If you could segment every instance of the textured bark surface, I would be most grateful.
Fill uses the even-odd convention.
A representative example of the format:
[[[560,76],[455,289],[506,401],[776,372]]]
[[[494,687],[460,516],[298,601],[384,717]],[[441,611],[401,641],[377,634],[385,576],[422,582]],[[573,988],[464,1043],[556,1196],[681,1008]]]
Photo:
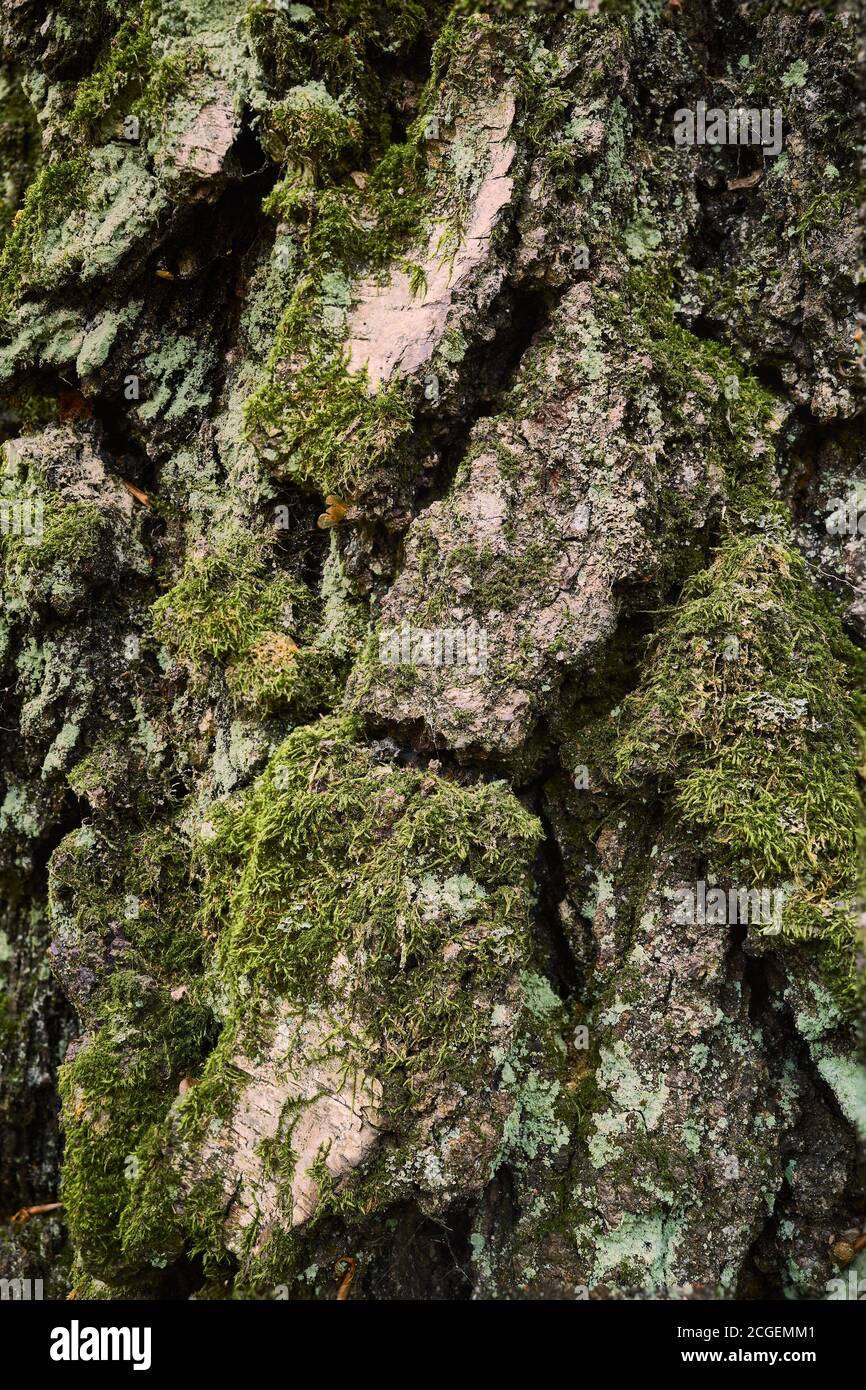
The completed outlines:
[[[866,1069],[863,1064],[862,774],[866,715],[866,494],[862,207],[864,13],[860,5],[802,0],[445,4],[221,0],[0,0],[0,235],[3,785],[0,789],[0,1213],[61,1199],[63,1211],[0,1229],[0,1276],[45,1278],[57,1298],[335,1298],[335,1261],[357,1261],[352,1298],[824,1298],[844,1269],[866,1279]],[[677,111],[774,112],[782,145],[677,143]]]

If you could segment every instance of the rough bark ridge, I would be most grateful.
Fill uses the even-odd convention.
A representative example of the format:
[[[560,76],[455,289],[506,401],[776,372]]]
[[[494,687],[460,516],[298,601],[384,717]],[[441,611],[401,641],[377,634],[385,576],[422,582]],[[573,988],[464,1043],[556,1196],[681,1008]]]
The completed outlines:
[[[463,3],[203,0],[0,0],[2,23],[2,683],[0,1004],[2,1212],[61,1196],[65,1211],[0,1235],[0,1273],[47,1276],[51,1292],[89,1297],[335,1297],[335,1260],[358,1261],[353,1298],[823,1297],[829,1279],[859,1256],[866,1133],[860,880],[866,478],[860,233],[863,11],[848,2]],[[778,113],[782,147],[675,143],[675,112],[698,106]]]

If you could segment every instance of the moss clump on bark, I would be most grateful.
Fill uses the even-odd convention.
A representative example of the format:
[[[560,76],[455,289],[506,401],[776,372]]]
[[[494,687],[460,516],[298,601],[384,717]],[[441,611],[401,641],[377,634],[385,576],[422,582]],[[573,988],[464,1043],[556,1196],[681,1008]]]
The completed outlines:
[[[48,230],[56,226],[75,209],[84,206],[87,194],[88,163],[85,157],[78,155],[43,166],[27,190],[21,208],[15,215],[0,258],[0,313],[6,313],[27,289],[41,284],[39,269],[39,247]]]
[[[0,534],[0,558],[4,564],[0,589],[8,616],[25,613],[32,604],[47,606],[68,617],[89,591],[101,584],[116,564],[112,523],[94,502],[63,500],[58,493],[50,491],[18,501],[19,508],[30,508],[30,518],[36,522],[30,535]]]
[[[330,719],[291,733],[247,794],[210,812],[193,855],[181,836],[141,832],[118,852],[107,851],[72,836],[55,855],[52,892],[56,919],[72,909],[61,949],[80,964],[125,914],[116,970],[87,1005],[88,1035],[61,1077],[67,1147],[64,1195],[74,1239],[85,1265],[123,1281],[144,1276],[140,1261],[160,1262],[193,1247],[217,1262],[227,1257],[220,1190],[205,1162],[189,1181],[190,1160],[231,1115],[249,1078],[236,1059],[268,1056],[277,1002],[298,1019],[294,1066],[304,1075],[303,1030],[333,1019],[333,1037],[318,1039],[315,1056],[334,1055],[341,1071],[362,1060],[397,1139],[428,1112],[423,1098],[447,1081],[478,1111],[501,1066],[505,1099],[487,1145],[512,1150],[562,1143],[557,1083],[528,1076],[532,1041],[496,1050],[495,1038],[517,1038],[507,1020],[561,1014],[559,1002],[529,973],[519,989],[519,972],[531,970],[531,864],[539,834],[538,823],[500,782],[463,787],[435,775],[378,762],[349,721]],[[361,1216],[398,1198],[407,1180],[392,1150],[347,1183],[334,1181],[324,1140],[306,1174],[319,1188],[313,1224],[334,1211]],[[288,1091],[284,1124],[261,1151],[262,1171],[283,1190],[295,1174],[291,1132],[299,1114],[317,1098]],[[258,1280],[269,1259],[254,1232],[248,1232],[251,1280]],[[185,1075],[199,1083],[171,1103]],[[415,1159],[415,1145],[402,1148],[404,1165]],[[193,892],[201,909],[185,918]]]
[[[293,477],[322,491],[353,495],[363,475],[385,461],[411,430],[412,410],[407,392],[397,384],[372,392],[365,371],[348,371],[343,343],[345,311],[349,304],[348,278],[362,267],[381,268],[409,239],[420,221],[422,202],[416,145],[393,147],[377,166],[363,191],[352,184],[328,185],[320,191],[295,168],[267,198],[264,210],[294,226],[304,254],[305,274],[296,287],[276,334],[265,381],[251,397],[246,408],[246,430],[271,474]]]
[[[205,847],[204,924],[218,933],[222,975],[239,995],[244,978],[265,995],[275,992],[302,1001],[336,997],[327,977],[338,952],[365,953],[368,970],[381,976],[375,989],[391,995],[392,1022],[403,1039],[390,1064],[430,1065],[431,1053],[442,1066],[444,1041],[456,1027],[464,1043],[471,1044],[473,1027],[484,1023],[461,1015],[461,1000],[437,988],[438,952],[454,923],[469,919],[478,930],[514,924],[473,947],[475,965],[518,949],[514,931],[527,918],[527,859],[538,836],[537,825],[501,783],[463,787],[431,774],[379,764],[357,740],[357,727],[348,721],[330,720],[295,731],[272,758],[265,773],[236,807],[227,807],[215,818],[216,835]],[[475,886],[465,913],[445,897],[438,903],[436,889],[457,875]],[[375,1011],[377,1001],[371,979],[365,1005]],[[459,1051],[456,1035],[449,1044]]]
[[[178,582],[156,602],[152,613],[156,637],[196,665],[206,659],[230,665],[245,657],[265,632],[292,624],[299,626],[309,619],[311,596],[305,586],[284,574],[266,578],[267,550],[265,542],[242,533],[209,554],[190,560]]]
[[[212,1011],[197,993],[205,944],[196,926],[190,852],[184,836],[170,824],[129,834],[116,844],[88,827],[66,838],[51,859],[50,896],[56,952],[68,991],[77,999],[89,1031],[60,1071],[66,1153],[61,1194],[77,1254],[85,1268],[105,1276],[126,1266],[118,1220],[142,1171],[135,1152],[154,1124],[165,1115],[183,1077],[196,1075],[216,1036]],[[101,972],[106,958],[114,964],[106,976]]]
[[[178,582],[153,606],[153,630],[158,639],[199,671],[213,664],[225,667],[229,688],[237,700],[249,702],[266,711],[291,708],[306,715],[338,698],[341,657],[329,648],[313,648],[322,620],[321,606],[304,583],[285,573],[269,573],[268,543],[261,538],[244,534],[222,542],[212,553],[190,560]]]
[[[92,74],[81,82],[76,89],[74,102],[69,115],[69,125],[82,136],[86,136],[111,109],[119,96],[133,83],[143,85],[153,65],[153,0],[144,0],[137,12],[126,19],[109,41],[107,55]]]
[[[270,153],[279,163],[287,160],[310,163],[316,170],[326,169],[340,159],[348,156],[357,146],[361,132],[358,122],[332,99],[322,83],[311,83],[292,89],[270,113],[268,124],[268,141]]]
[[[351,499],[360,482],[365,468],[385,461],[398,441],[406,437],[411,427],[411,412],[405,393],[399,389],[372,394],[366,372],[348,373],[341,358],[318,356],[287,378],[284,384],[275,382],[260,389],[250,402],[247,419],[254,436],[259,429],[279,436],[279,451],[287,473],[301,481],[315,484],[322,493],[334,492]],[[266,459],[272,450],[266,442],[260,451]],[[274,470],[279,476],[279,465]]]
[[[748,864],[757,883],[792,881],[782,920],[783,936],[817,941],[823,948],[827,969],[845,996],[858,992],[855,959],[857,940],[849,904],[861,880],[858,853],[863,833],[863,811],[857,774],[862,757],[864,656],[846,639],[829,603],[808,584],[803,559],[788,547],[780,524],[762,534],[727,535],[709,568],[689,580],[681,600],[656,638],[638,690],[625,700],[617,720],[616,779],[635,786],[655,778],[672,787],[676,807],[728,860]]]
[[[182,1079],[197,1068],[213,1032],[213,1016],[205,1009],[172,1000],[167,991],[146,987],[129,974],[119,974],[100,1013],[98,1036],[61,1069],[59,1081],[66,1148],[61,1194],[76,1252],[84,1267],[104,1275],[126,1267],[122,1230],[117,1223],[141,1176],[142,1158],[137,1154],[153,1125],[164,1116]],[[131,1050],[128,1039],[139,1031],[146,1032],[149,1046]]]
[[[254,52],[262,66],[270,87],[281,96],[288,88],[312,80],[324,84],[334,96],[351,102],[368,138],[381,137],[388,125],[383,109],[383,93],[378,64],[386,53],[392,59],[418,40],[426,27],[432,28],[451,6],[444,0],[426,6],[410,0],[384,6],[364,0],[328,0],[325,4],[288,6],[281,10],[257,2],[248,9],[246,24]]]
[[[425,272],[417,257],[429,254],[428,240],[435,224],[439,231],[435,256],[444,266],[452,262],[463,233],[470,193],[479,174],[479,152],[458,138],[450,158],[440,156],[439,131],[455,121],[458,109],[453,91],[444,110],[436,110],[442,72],[458,54],[467,69],[497,30],[493,19],[471,15],[450,21],[432,50],[432,73],[403,141],[372,137],[364,153],[367,170],[349,173],[344,156],[359,142],[357,106],[343,99],[338,83],[298,85],[271,115],[271,125],[285,165],[285,175],[265,201],[264,210],[288,226],[303,252],[304,268],[277,333],[263,382],[246,407],[247,432],[269,474],[291,477],[310,487],[353,495],[384,465],[397,468],[412,431],[421,392],[418,384],[398,378],[371,385],[365,370],[351,370],[344,345],[351,282],[403,269],[413,295],[424,294]],[[461,71],[454,86],[468,85],[467,71]]]

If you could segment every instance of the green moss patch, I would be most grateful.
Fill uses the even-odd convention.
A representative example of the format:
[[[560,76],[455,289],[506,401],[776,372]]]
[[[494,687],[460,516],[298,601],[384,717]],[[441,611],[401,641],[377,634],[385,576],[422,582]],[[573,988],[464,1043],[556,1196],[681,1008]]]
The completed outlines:
[[[310,713],[338,698],[341,659],[329,649],[312,649],[321,617],[320,607],[308,587],[289,574],[272,571],[265,540],[240,534],[207,555],[189,560],[179,581],[153,606],[153,630],[158,639],[198,670],[213,664],[224,666],[230,689],[236,698],[269,710],[292,708]]]
[[[537,1019],[539,987],[520,984],[532,962],[532,863],[541,828],[502,782],[463,787],[434,774],[378,762],[349,720],[330,719],[293,731],[248,792],[212,810],[193,851],[175,830],[143,831],[115,850],[72,836],[54,856],[53,906],[67,949],[101,949],[109,928],[126,939],[116,966],[88,1006],[88,1038],[61,1078],[68,1157],[63,1190],[73,1236],[86,1264],[123,1282],[158,1278],[145,1267],[197,1250],[213,1265],[227,1258],[224,1191],[212,1167],[196,1165],[199,1146],[219,1132],[248,1080],[235,1058],[267,1059],[275,1010],[288,1008],[300,1021],[292,1063],[299,1077],[331,1054],[348,1076],[359,1066],[377,1081],[402,1159],[379,1159],[352,1184],[336,1183],[321,1149],[310,1172],[320,1188],[314,1224],[331,1211],[362,1216],[391,1200],[418,1145],[406,1139],[441,1083],[461,1097],[486,1123],[487,1095],[501,1065],[506,1095],[487,1141],[491,1162],[500,1143],[512,1149],[529,1124],[529,1149],[562,1139],[554,1086],[543,1083],[544,1106],[526,1100],[526,1120],[504,1129],[505,1116],[520,1100],[514,1048],[494,1049],[494,1036],[513,1040],[520,1018]],[[262,1170],[287,1190],[295,1170],[291,1131],[299,1112],[316,1098],[288,1088],[281,1129],[261,1150]],[[273,1224],[263,1252],[257,1222],[248,1230],[252,1281],[272,1264],[290,1225]],[[306,1060],[303,1038],[324,1019],[333,1020],[332,1037],[317,1035],[314,1057]],[[198,1083],[177,1098],[184,1077]],[[543,1015],[559,1016],[553,995]]]
[[[247,433],[271,474],[290,476],[321,491],[352,496],[363,477],[391,458],[412,427],[412,405],[404,388],[397,384],[372,392],[365,372],[348,372],[343,344],[345,312],[349,304],[349,279],[362,267],[383,268],[409,240],[420,223],[424,203],[417,146],[413,143],[390,148],[362,190],[350,182],[320,189],[292,168],[266,201],[264,210],[292,226],[304,252],[305,274],[295,288],[276,334],[264,382],[249,400],[245,414]]]
[[[329,167],[358,147],[362,127],[330,95],[322,83],[311,83],[291,89],[285,98],[274,107],[268,117],[268,140],[270,151],[277,160],[309,161],[317,170]]]
[[[153,44],[152,35],[153,7],[152,0],[143,0],[136,12],[124,21],[108,43],[106,54],[93,73],[78,85],[69,118],[71,128],[85,135],[104,117],[124,90],[134,83],[141,85],[146,79],[153,63]]]
[[[50,865],[50,902],[54,937],[65,981],[77,1000],[88,1030],[84,1046],[61,1068],[60,1079],[66,1152],[61,1193],[76,1250],[84,1265],[106,1278],[127,1265],[117,1221],[144,1169],[136,1150],[168,1109],[183,1078],[196,1075],[217,1037],[212,1009],[196,993],[207,946],[196,921],[192,857],[185,836],[169,823],[121,835],[112,841],[88,827],[65,838]]]
[[[85,157],[75,156],[43,167],[27,190],[22,206],[15,215],[0,258],[0,314],[6,313],[27,286],[38,283],[39,249],[47,231],[65,219],[73,210],[85,206],[86,198],[88,165]]]
[[[391,451],[411,427],[411,409],[406,394],[398,387],[371,394],[365,372],[348,373],[339,354],[329,357],[318,354],[302,368],[264,386],[253,397],[247,410],[247,423],[253,438],[265,439],[258,452],[267,460],[271,454],[281,461],[284,471],[304,482],[316,484],[321,492],[351,497],[359,486],[364,471],[387,459]]]
[[[8,612],[24,612],[34,604],[47,605],[66,615],[73,613],[87,593],[105,581],[117,566],[116,539],[111,520],[95,503],[63,500],[57,492],[47,491],[40,496],[20,497],[10,503],[13,518],[26,515],[29,534],[0,533],[0,559],[3,569],[1,589]]]
[[[472,52],[491,20],[471,18],[447,24],[433,50],[432,75],[420,102],[420,111],[401,142],[389,142],[386,130],[365,127],[363,84],[346,84],[342,71],[313,65],[314,81],[293,87],[270,116],[271,146],[285,164],[285,175],[264,203],[265,211],[287,225],[302,250],[304,270],[278,330],[262,384],[249,401],[245,418],[249,437],[270,474],[287,475],[317,489],[352,495],[383,466],[399,469],[418,403],[405,383],[392,383],[373,391],[364,372],[349,373],[344,344],[351,281],[386,273],[390,264],[403,265],[414,294],[424,289],[424,270],[410,258],[415,247],[426,245],[433,223],[448,222],[439,247],[444,261],[458,241],[469,187],[478,170],[473,156],[462,169],[458,158],[440,162],[427,143],[438,134],[440,118],[431,114],[444,66],[459,45]],[[353,19],[362,29],[372,15],[361,5]],[[344,43],[350,53],[356,42],[354,35]],[[444,121],[454,120],[451,106]],[[337,283],[343,292],[334,300]]]
[[[828,966],[844,991],[854,988],[854,929],[842,900],[853,895],[859,880],[858,848],[864,820],[857,772],[861,756],[862,682],[866,660],[845,638],[836,618],[808,580],[802,558],[771,530],[768,534],[727,535],[709,568],[690,580],[679,603],[655,639],[639,689],[625,701],[617,720],[616,777],[633,786],[652,778],[673,789],[677,810],[729,861],[748,864],[755,883],[791,881],[794,886],[783,915],[783,934],[792,939],[818,939],[826,949]]]
[[[213,1018],[207,1010],[172,1000],[167,991],[147,988],[124,972],[116,977],[111,996],[101,1011],[98,1036],[61,1070],[60,1083],[66,1150],[61,1193],[72,1238],[83,1264],[104,1276],[125,1263],[118,1220],[142,1174],[143,1159],[136,1153],[154,1124],[163,1117],[184,1076],[196,1069],[212,1035]],[[147,1046],[135,1046],[133,1040],[146,1035]]]
[[[204,851],[208,869],[205,908],[208,922],[218,922],[224,975],[236,983],[244,976],[256,979],[259,987],[307,1001],[328,991],[328,971],[337,951],[366,949],[371,967],[383,967],[382,988],[401,995],[402,1010],[417,1014],[417,1025],[429,1045],[438,1047],[436,1017],[443,1023],[459,1013],[459,1003],[439,988],[437,948],[451,936],[456,920],[491,927],[506,918],[526,924],[527,860],[539,827],[500,782],[466,789],[439,777],[378,763],[355,740],[350,723],[327,721],[292,733],[240,805],[220,816],[217,835]],[[475,948],[475,962],[514,949],[510,932]],[[456,895],[471,912],[452,910],[459,883],[476,885],[472,895]],[[400,978],[400,962],[412,959],[416,966]],[[430,1011],[421,1004],[426,973]],[[451,894],[444,885],[460,875]],[[405,1038],[402,1051],[415,1051]],[[441,904],[433,888],[441,884]]]

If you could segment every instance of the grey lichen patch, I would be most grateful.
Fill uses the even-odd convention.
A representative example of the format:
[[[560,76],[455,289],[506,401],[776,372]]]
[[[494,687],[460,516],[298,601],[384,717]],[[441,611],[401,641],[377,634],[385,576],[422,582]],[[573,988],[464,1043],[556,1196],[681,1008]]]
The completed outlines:
[[[818,1070],[834,1093],[845,1117],[853,1127],[861,1142],[866,1142],[866,1068],[858,1056],[850,1055],[846,1057],[823,1056],[818,1062]]]
[[[600,967],[591,1026],[600,1058],[583,1170],[572,1193],[578,1222],[574,1233],[583,1284],[608,1283],[657,1293],[696,1282],[730,1292],[730,1270],[738,1270],[781,1180],[779,1117],[773,1105],[762,1106],[757,1099],[767,1094],[767,1057],[750,1024],[747,992],[742,977],[728,966],[725,930],[677,923],[671,887],[692,871],[687,857],[667,846],[656,856],[652,879],[639,896],[640,922],[624,951],[616,932],[616,918],[634,909],[634,888],[628,889],[628,835],[607,837],[606,863],[616,882],[614,918],[597,909],[592,926]],[[716,1232],[712,1252],[705,1245],[707,1220]]]
[[[593,1265],[588,1276],[588,1285],[606,1284],[614,1277],[625,1284],[652,1291],[677,1287],[677,1253],[682,1234],[682,1222],[661,1213],[644,1217],[625,1216],[618,1226],[603,1236],[596,1246]]]

